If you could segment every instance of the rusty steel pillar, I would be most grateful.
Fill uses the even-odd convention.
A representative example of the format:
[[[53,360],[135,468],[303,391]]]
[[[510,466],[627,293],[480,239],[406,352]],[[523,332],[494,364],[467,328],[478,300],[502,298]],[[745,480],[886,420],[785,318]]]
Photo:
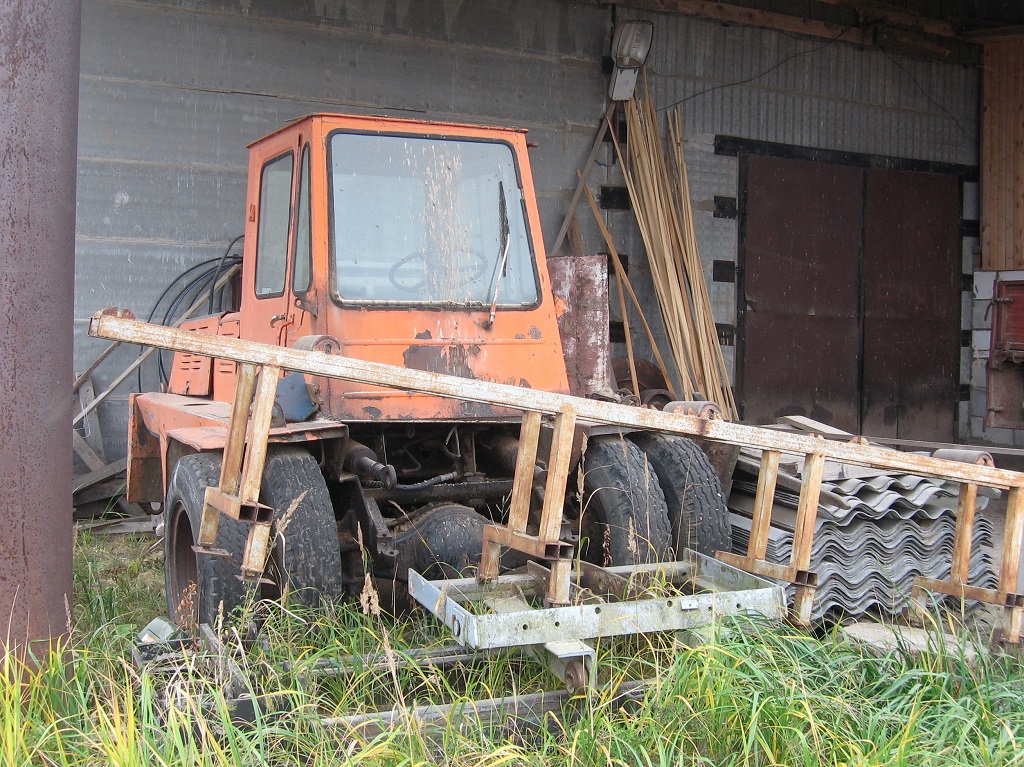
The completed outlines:
[[[0,383],[0,656],[4,647],[24,649],[32,642],[59,636],[68,630],[67,609],[71,597],[72,543],[72,458],[71,437],[74,250],[80,18],[80,0],[0,0]]]

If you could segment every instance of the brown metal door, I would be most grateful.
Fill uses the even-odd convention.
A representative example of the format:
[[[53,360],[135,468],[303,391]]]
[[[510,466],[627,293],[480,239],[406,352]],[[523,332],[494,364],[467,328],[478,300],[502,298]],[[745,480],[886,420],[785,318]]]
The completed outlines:
[[[864,169],[854,167],[762,156],[748,156],[746,161],[745,244],[739,311],[740,338],[738,374],[743,420],[755,423],[773,423],[781,415],[804,415],[850,431],[857,431],[860,405],[859,378],[860,344],[859,309],[859,273]]]
[[[868,172],[864,257],[864,351],[862,433],[877,436],[949,441],[955,437],[960,321],[959,185],[956,177],[939,174],[874,169]]]

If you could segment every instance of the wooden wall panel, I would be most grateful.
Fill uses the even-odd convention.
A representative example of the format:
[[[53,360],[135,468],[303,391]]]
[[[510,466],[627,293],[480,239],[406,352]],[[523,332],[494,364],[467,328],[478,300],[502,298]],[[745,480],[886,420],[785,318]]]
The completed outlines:
[[[1024,269],[1024,38],[1017,37],[985,43],[982,116],[982,203],[981,208],[982,268],[988,270]]]

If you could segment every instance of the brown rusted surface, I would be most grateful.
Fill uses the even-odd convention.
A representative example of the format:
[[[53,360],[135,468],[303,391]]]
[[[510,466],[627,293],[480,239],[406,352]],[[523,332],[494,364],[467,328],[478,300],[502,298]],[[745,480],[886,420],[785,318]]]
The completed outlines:
[[[75,202],[80,13],[79,0],[0,0],[0,102],[0,290],[3,317],[0,326],[0,387],[4,401],[0,413],[0,643],[0,647],[24,649],[26,643],[60,635],[67,631],[68,601],[71,597],[72,483],[71,389],[74,383],[72,349]]]
[[[960,201],[957,178],[948,175],[874,169],[868,173],[863,264],[864,319],[863,398],[860,432],[878,436],[951,441],[955,435],[961,317],[961,239],[958,229]]]
[[[146,427],[136,401],[139,395],[132,394],[129,401],[128,450],[126,481],[126,497],[131,502],[162,502],[164,498],[161,446],[159,438]]]
[[[805,415],[856,432],[859,421],[859,271],[863,169],[799,160],[757,156],[748,158],[743,291],[739,307],[738,387],[743,420],[755,423],[774,423],[780,415]]]
[[[607,259],[603,254],[549,259],[548,264],[554,296],[564,304],[564,310],[557,316],[570,392],[575,395],[584,397],[594,392],[607,389],[611,387],[610,368],[608,282]]]

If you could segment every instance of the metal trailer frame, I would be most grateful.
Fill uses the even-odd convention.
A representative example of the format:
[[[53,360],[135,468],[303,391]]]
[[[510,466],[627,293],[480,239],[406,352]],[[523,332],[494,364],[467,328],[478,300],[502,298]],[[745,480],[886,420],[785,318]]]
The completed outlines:
[[[992,467],[904,453],[867,444],[861,436],[845,442],[731,423],[684,412],[665,412],[392,366],[357,359],[163,327],[136,321],[126,310],[108,309],[92,317],[90,335],[237,362],[239,371],[226,439],[219,487],[208,488],[198,544],[211,554],[221,513],[252,524],[242,567],[243,577],[260,578],[267,556],[274,510],[261,505],[258,498],[277,383],[283,370],[377,385],[517,409],[524,412],[508,524],[485,526],[479,582],[497,581],[498,561],[502,545],[547,561],[545,606],[558,608],[571,605],[573,546],[560,540],[562,512],[576,422],[657,431],[756,448],[763,451],[754,506],[752,533],[746,557],[718,551],[717,559],[754,574],[794,584],[797,592],[789,618],[799,625],[807,625],[817,579],[809,564],[825,460],[955,481],[961,486],[950,580],[915,579],[913,609],[923,614],[922,590],[1002,606],[999,638],[1010,643],[1020,643],[1024,596],[1016,591],[1024,523],[1024,474]],[[967,584],[978,485],[1009,490],[1003,548],[996,590]],[[792,556],[788,567],[765,561],[765,555],[780,454],[800,455],[805,459]],[[544,418],[554,418],[543,506],[537,534],[526,531],[541,425]]]

